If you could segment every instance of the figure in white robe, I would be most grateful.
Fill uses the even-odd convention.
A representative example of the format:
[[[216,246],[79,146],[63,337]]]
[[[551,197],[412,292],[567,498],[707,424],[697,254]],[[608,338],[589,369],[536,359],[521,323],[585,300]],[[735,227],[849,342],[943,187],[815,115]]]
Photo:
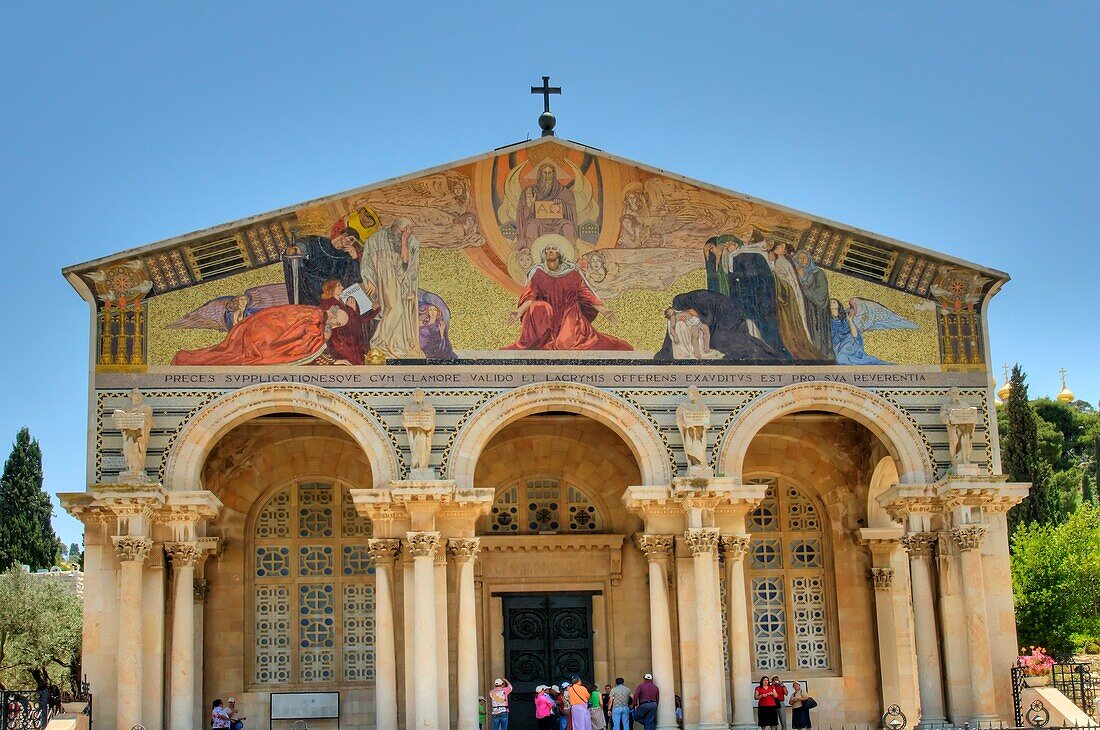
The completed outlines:
[[[370,344],[392,359],[425,358],[419,343],[418,299],[419,243],[413,234],[411,220],[398,217],[389,227],[380,229],[369,237],[364,245],[361,267],[363,285],[368,295],[381,309],[377,326]]]

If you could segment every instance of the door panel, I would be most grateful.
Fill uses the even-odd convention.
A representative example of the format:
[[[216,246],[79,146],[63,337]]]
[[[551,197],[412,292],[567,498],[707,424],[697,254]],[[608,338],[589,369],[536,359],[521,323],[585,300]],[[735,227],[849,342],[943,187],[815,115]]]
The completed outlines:
[[[510,730],[527,730],[535,727],[534,714],[534,688],[540,684],[561,683],[575,674],[587,682],[593,680],[593,648],[591,594],[522,594],[502,596],[506,677],[515,685],[511,697]]]

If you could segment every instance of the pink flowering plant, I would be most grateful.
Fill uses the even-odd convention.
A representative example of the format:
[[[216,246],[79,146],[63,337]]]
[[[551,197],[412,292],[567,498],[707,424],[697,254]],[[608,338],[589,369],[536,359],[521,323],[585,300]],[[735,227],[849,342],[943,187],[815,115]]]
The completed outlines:
[[[1024,675],[1033,677],[1046,675],[1050,673],[1055,661],[1046,651],[1043,647],[1031,646],[1029,652],[1021,647],[1021,653],[1017,659],[1017,664],[1023,671]]]

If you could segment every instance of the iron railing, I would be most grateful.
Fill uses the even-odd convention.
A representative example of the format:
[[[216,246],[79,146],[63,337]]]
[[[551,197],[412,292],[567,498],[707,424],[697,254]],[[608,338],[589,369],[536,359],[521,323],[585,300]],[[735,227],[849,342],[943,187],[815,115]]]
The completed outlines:
[[[49,688],[41,690],[3,690],[0,695],[0,730],[45,730],[51,716],[51,701]]]
[[[1087,715],[1092,716],[1095,709],[1095,702],[1097,694],[1097,688],[1092,680],[1090,664],[1077,662],[1058,662],[1051,669],[1051,685],[1059,690]],[[1019,667],[1012,667],[1012,680],[1015,721],[1017,725],[1022,725],[1026,708],[1022,706],[1021,693],[1026,687],[1024,670]]]

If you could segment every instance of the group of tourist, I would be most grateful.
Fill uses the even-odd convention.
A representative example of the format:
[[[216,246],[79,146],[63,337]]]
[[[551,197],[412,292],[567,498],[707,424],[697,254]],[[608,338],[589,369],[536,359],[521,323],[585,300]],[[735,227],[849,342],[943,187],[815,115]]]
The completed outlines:
[[[215,699],[212,704],[211,721],[211,728],[218,730],[243,730],[245,717],[240,716],[237,710],[235,698],[231,697],[227,701],[227,705],[223,705],[222,699]]]
[[[634,723],[641,724],[645,730],[655,730],[660,693],[651,674],[645,673],[640,684],[632,690],[625,683],[625,679],[620,677],[615,680],[615,686],[605,685],[602,694],[596,685],[586,686],[577,675],[559,685],[538,685],[535,689],[535,719],[540,730],[632,730]],[[506,678],[497,678],[489,694],[491,730],[507,730],[510,713],[510,697],[513,687]],[[682,724],[682,717],[677,697],[677,722]]]
[[[791,717],[790,730],[807,730],[812,727],[809,712],[817,704],[815,700],[804,692],[799,681],[792,682],[790,692],[778,676],[762,676],[754,692],[757,703],[757,717],[759,726],[767,730],[789,729],[784,711],[784,702],[791,708]]]

